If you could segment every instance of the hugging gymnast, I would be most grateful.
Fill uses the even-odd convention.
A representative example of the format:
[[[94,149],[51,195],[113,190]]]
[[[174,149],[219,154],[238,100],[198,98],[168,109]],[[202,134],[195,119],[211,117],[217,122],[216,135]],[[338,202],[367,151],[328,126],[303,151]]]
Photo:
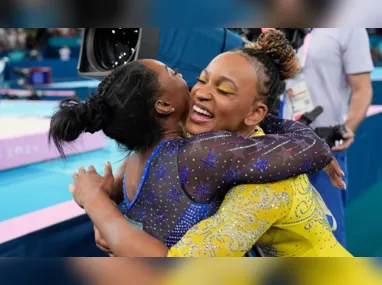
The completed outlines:
[[[257,42],[242,49],[217,56],[202,73],[189,96],[186,84],[180,75],[161,63],[153,60],[142,60],[129,63],[114,71],[100,85],[96,93],[84,103],[74,99],[64,101],[51,122],[50,136],[63,155],[63,144],[77,139],[82,132],[102,131],[124,148],[134,152],[123,165],[124,180],[121,187],[113,187],[109,165],[104,179],[91,167],[87,173],[83,167],[74,177],[75,183],[73,194],[76,202],[84,208],[115,256],[243,256],[256,242],[267,256],[351,256],[334,238],[326,217],[328,213],[325,205],[304,174],[320,170],[331,162],[333,156],[328,146],[307,127],[296,122],[283,120],[267,115],[268,109],[282,90],[282,81],[295,74],[299,67],[293,50],[280,31],[268,31],[261,36]],[[111,198],[115,189],[124,196],[123,215]],[[184,138],[183,125],[194,137]],[[260,122],[265,129],[266,136],[259,127]]]

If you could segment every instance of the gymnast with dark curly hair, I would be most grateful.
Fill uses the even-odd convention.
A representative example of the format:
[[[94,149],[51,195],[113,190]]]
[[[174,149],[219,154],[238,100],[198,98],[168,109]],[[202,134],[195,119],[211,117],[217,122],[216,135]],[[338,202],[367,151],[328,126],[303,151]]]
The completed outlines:
[[[297,122],[282,120],[267,114],[275,99],[282,91],[284,80],[294,75],[300,68],[293,50],[280,31],[268,31],[260,36],[258,41],[238,50],[218,55],[202,72],[190,94],[182,76],[156,60],[141,60],[129,63],[114,71],[100,84],[96,94],[83,103],[73,99],[63,101],[51,120],[50,137],[64,156],[64,143],[75,141],[84,131],[92,133],[101,130],[123,148],[132,152],[121,168],[123,175],[114,181],[110,164],[106,164],[104,177],[100,176],[91,165],[87,171],[83,168],[73,175],[75,184],[71,188],[75,202],[85,210],[114,256],[243,256],[256,244],[266,256],[351,256],[334,238],[326,216],[330,214],[320,196],[310,184],[305,174],[322,169],[332,161],[331,149],[307,127]],[[185,131],[194,136],[186,138]],[[259,127],[260,122],[266,133]],[[120,208],[115,205],[121,202]]]

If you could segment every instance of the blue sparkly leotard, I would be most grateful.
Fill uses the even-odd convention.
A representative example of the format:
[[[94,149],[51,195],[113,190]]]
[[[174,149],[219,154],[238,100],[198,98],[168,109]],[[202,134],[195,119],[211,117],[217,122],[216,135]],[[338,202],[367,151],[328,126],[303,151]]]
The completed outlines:
[[[269,115],[263,122],[268,135],[250,138],[245,138],[237,134],[224,131],[218,132],[205,133],[188,139],[174,139],[165,141],[156,147],[146,164],[144,172],[134,199],[130,201],[126,194],[125,183],[124,188],[125,200],[123,204],[123,211],[126,217],[133,223],[170,247],[176,244],[185,233],[194,225],[215,213],[229,190],[233,187],[240,184],[259,184],[277,181],[303,174],[321,170],[331,161],[332,157],[330,149],[322,140],[318,138],[310,128],[297,122],[279,119]]]

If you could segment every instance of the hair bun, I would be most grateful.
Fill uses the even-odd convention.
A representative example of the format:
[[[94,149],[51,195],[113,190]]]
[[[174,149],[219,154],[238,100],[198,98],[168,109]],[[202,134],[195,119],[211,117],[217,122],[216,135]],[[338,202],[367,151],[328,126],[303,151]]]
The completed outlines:
[[[105,120],[106,114],[105,106],[103,101],[103,97],[99,95],[90,94],[88,98],[85,103],[86,107],[86,111],[88,122],[87,120],[87,125],[84,131],[92,134],[101,130]]]
[[[268,30],[260,35],[257,41],[245,47],[257,50],[259,52],[267,54],[273,61],[276,66],[280,72],[281,79],[284,80],[293,77],[300,69],[300,65],[298,59],[294,50],[292,46],[286,38],[283,32],[276,30]]]
[[[94,94],[90,94],[87,100],[83,102],[78,98],[72,98],[63,100],[60,104],[60,109],[63,112],[71,113],[76,120],[76,132],[85,132],[94,133],[102,129],[103,117],[103,106],[102,97]]]

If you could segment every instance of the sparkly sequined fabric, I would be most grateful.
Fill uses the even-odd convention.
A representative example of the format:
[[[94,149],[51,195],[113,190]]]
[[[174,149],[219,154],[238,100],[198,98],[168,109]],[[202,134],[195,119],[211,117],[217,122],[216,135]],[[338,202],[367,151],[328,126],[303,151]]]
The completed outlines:
[[[178,243],[170,249],[168,257],[241,257],[256,244],[265,257],[348,257],[352,256],[336,241],[328,222],[326,214],[330,214],[324,205],[320,196],[311,185],[306,175],[300,176],[279,182],[260,185],[241,185],[234,188],[227,194],[221,206],[216,214],[192,227]]]
[[[192,227],[175,246],[170,249],[168,257],[241,257],[256,244],[264,256],[268,257],[305,256],[313,257],[317,256],[324,257],[344,257],[351,256],[336,240],[328,223],[327,216],[334,218],[318,193],[311,185],[306,175],[277,182],[259,185],[250,184],[238,186],[229,191],[216,214]]]
[[[125,205],[124,214],[130,219],[143,226],[144,230],[170,247],[176,244],[185,233],[194,225],[215,213],[222,202],[229,189],[236,185],[250,183],[266,183],[320,170],[329,163],[332,157],[329,147],[325,144],[307,127],[301,124],[268,116],[265,122],[269,132],[279,134],[250,138],[244,138],[236,134],[224,132],[205,133],[188,139],[175,139],[164,142],[157,147],[147,163],[141,183],[135,197],[131,202],[125,194]]]

